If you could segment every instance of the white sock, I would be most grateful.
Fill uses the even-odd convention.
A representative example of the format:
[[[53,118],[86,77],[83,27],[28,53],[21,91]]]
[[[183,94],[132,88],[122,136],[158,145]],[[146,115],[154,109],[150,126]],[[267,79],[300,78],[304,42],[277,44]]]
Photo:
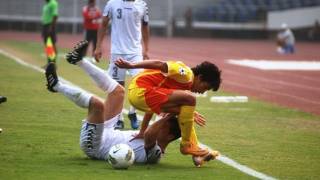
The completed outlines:
[[[118,120],[124,122],[123,112],[122,114],[121,112],[118,118]]]
[[[106,72],[94,65],[88,61],[84,59],[81,61],[80,61],[77,63],[96,83],[103,91],[107,91],[109,93],[113,91],[115,89],[118,84],[118,83],[109,76]]]
[[[61,83],[62,82],[58,82],[57,85],[54,86],[54,90],[55,90],[61,93],[66,97],[72,101],[80,107],[87,108],[89,107],[90,100],[93,95],[88,93],[85,91],[70,85]]]
[[[136,109],[132,106],[130,106],[129,111],[128,115],[129,114],[133,114],[136,113]]]

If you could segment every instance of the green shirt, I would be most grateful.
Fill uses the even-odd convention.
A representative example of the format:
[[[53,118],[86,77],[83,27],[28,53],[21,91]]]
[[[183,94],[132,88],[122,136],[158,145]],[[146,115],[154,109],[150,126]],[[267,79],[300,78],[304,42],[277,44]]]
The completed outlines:
[[[48,24],[52,23],[54,17],[57,16],[58,16],[58,2],[55,0],[51,0],[43,6],[42,17],[42,24]]]

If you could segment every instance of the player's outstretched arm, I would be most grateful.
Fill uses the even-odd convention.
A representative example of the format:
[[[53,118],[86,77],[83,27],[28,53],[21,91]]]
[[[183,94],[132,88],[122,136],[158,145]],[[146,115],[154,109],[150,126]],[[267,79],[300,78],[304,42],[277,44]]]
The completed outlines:
[[[142,121],[140,130],[138,134],[134,136],[135,137],[130,140],[131,141],[135,139],[140,139],[144,138],[144,134],[146,129],[148,128],[150,120],[152,119],[153,113],[145,113],[144,118],[143,116],[143,121]]]
[[[96,44],[96,49],[94,53],[94,57],[97,62],[99,62],[99,61],[102,56],[102,43],[104,38],[106,34],[107,29],[109,22],[109,18],[106,16],[102,18],[102,22],[100,27],[98,31],[97,43]]]
[[[122,59],[123,58],[119,58],[115,63],[119,68],[132,69],[140,68],[147,69],[156,69],[161,71],[165,73],[169,72],[168,71],[168,67],[166,62],[159,60],[149,60],[143,61],[136,63],[132,63]]]
[[[149,27],[147,24],[142,26],[142,30],[143,46],[143,58],[144,60],[149,59],[148,50],[149,52],[149,36],[150,32]]]

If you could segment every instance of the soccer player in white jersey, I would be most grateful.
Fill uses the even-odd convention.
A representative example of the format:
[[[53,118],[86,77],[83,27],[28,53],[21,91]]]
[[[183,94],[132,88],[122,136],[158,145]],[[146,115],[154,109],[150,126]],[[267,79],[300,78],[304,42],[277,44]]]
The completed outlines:
[[[94,54],[95,58],[98,62],[102,55],[102,51],[101,46],[106,33],[109,22],[111,20],[111,40],[110,61],[108,70],[108,74],[114,79],[124,86],[126,73],[128,71],[131,76],[136,75],[141,69],[132,69],[128,70],[119,68],[113,63],[120,57],[131,62],[136,62],[141,61],[144,59],[148,59],[148,52],[149,30],[148,21],[149,21],[147,4],[142,0],[109,0],[104,8],[102,22],[98,34],[97,47]],[[139,125],[137,119],[136,113],[134,108],[130,107],[128,116],[131,122],[131,127],[134,129],[138,129]],[[124,127],[123,118],[121,115],[120,119],[115,128],[121,129]]]

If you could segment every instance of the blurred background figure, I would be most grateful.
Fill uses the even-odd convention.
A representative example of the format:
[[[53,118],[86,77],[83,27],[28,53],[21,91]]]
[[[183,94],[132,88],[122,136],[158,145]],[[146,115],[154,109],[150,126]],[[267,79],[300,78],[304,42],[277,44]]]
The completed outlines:
[[[277,43],[278,47],[277,49],[278,53],[283,54],[293,54],[295,51],[295,39],[294,35],[290,29],[289,28],[287,24],[283,23],[281,26],[281,29],[277,36]]]
[[[47,41],[49,36],[50,37],[54,51],[56,55],[55,57],[57,57],[57,52],[56,43],[57,39],[56,32],[56,27],[58,16],[58,8],[59,10],[58,2],[55,0],[45,0],[46,2],[47,3],[43,6],[42,13],[42,36],[45,47],[47,46]],[[52,59],[51,61],[56,61],[56,59]]]
[[[314,26],[313,25],[312,29],[310,29],[308,36],[310,40],[315,41],[320,41],[320,25],[318,20],[316,20]]]
[[[99,28],[101,16],[102,16],[100,9],[96,6],[96,4],[95,0],[88,0],[88,4],[87,5],[83,7],[82,13],[83,19],[83,24],[85,36],[85,40],[87,40],[92,46],[92,51],[90,54],[90,56],[92,56],[96,48],[97,38],[97,33]],[[90,60],[94,61],[94,58],[90,58]],[[87,53],[87,49],[85,52]]]
[[[193,15],[192,8],[190,7],[188,7],[184,14],[185,24],[186,31],[187,35],[191,35],[192,33],[192,27]]]

